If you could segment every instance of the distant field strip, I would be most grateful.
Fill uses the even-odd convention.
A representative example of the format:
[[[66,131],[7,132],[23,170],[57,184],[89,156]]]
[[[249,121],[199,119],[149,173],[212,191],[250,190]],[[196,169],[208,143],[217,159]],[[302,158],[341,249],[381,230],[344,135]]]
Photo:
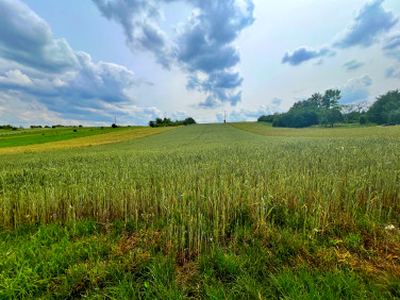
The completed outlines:
[[[141,128],[129,128],[125,130],[117,130],[119,131],[105,133],[65,140],[31,145],[12,147],[8,147],[0,148],[0,155],[24,153],[39,152],[54,150],[78,148],[119,142],[132,140],[143,137],[153,135],[174,129],[175,127],[166,127],[156,128],[145,127]]]
[[[30,145],[61,141],[96,135],[127,130],[127,128],[95,127],[85,127],[81,128],[73,127],[65,127],[61,128],[52,128],[30,129],[25,129],[13,131],[0,132],[0,148],[7,147],[26,146]],[[129,129],[139,129],[143,127],[131,127]]]
[[[288,128],[274,127],[269,123],[261,123],[263,122],[252,123],[246,122],[248,123],[230,123],[231,126],[237,129],[256,134],[268,136],[297,137],[336,137],[340,138],[371,137],[400,137],[400,126],[385,126],[361,127],[351,128],[345,127],[323,128],[304,128],[300,129],[294,128]]]

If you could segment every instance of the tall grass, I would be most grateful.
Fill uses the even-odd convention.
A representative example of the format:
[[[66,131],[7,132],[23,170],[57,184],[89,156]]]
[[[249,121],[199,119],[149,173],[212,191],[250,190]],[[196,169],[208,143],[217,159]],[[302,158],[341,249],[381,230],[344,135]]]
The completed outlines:
[[[195,125],[140,139],[92,147],[0,156],[0,298],[149,298],[259,298],[309,298],[332,299],[361,297],[399,297],[400,205],[399,199],[400,179],[400,141],[392,136],[374,136],[375,128],[371,128],[371,136],[354,137],[353,129],[344,132],[340,138],[320,137],[302,137],[299,130],[296,137],[277,137],[251,133],[226,125]]]
[[[350,229],[361,227],[372,232],[388,224],[399,225],[400,141],[383,137],[378,138],[340,139],[267,138],[238,131],[229,126],[211,125],[183,128],[158,136],[131,142],[77,151],[63,151],[21,156],[1,157],[0,182],[1,191],[0,212],[0,225],[6,229],[16,228],[22,224],[50,223],[56,221],[62,223],[89,217],[105,223],[115,219],[144,224],[149,228],[168,228],[170,244],[198,253],[209,243],[225,243],[239,227],[248,226],[260,230],[273,226],[288,227],[308,235],[312,232],[321,232],[338,227]]]

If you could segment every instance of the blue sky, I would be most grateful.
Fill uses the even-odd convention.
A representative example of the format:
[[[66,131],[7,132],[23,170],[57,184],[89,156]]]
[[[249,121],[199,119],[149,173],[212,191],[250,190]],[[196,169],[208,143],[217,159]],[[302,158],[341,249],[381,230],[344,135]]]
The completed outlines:
[[[59,0],[0,0],[0,123],[27,126],[34,124],[63,124],[110,125],[116,116],[119,124],[146,124],[157,117],[180,119],[192,116],[199,122],[220,122],[226,110],[229,121],[255,120],[260,115],[287,110],[294,102],[330,88],[339,88],[342,92],[342,103],[365,101],[372,102],[378,95],[400,87],[400,2],[396,0],[293,0],[275,1],[253,0]]]

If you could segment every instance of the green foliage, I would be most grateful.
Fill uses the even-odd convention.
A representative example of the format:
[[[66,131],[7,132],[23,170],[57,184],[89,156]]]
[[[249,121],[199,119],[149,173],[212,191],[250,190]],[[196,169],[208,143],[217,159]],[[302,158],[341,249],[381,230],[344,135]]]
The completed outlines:
[[[275,113],[277,114],[269,115],[264,115],[260,116],[257,120],[257,122],[266,122],[271,123],[275,120],[273,119],[279,115],[279,114]]]
[[[344,121],[342,120],[344,119],[342,114],[338,108],[333,108],[331,109],[327,109],[322,111],[321,124],[325,125],[326,126],[330,125],[332,128],[336,122],[337,123]]]
[[[394,90],[386,93],[386,94],[379,96],[367,112],[368,120],[375,123],[380,124],[385,124],[389,122],[389,117],[391,113],[395,111],[400,109],[400,90]]]
[[[400,124],[400,109],[397,109],[397,110],[390,112],[388,118],[388,123],[391,124],[395,125]]]
[[[309,111],[293,110],[285,114],[282,114],[274,118],[273,125],[275,127],[287,127],[300,128],[309,127],[309,126],[318,124],[318,114],[313,111]]]
[[[163,118],[165,119],[158,118],[157,117],[155,121],[149,121],[149,126],[152,127],[161,127],[176,126],[185,125],[185,126],[189,125],[196,124],[196,121],[191,117],[189,117],[182,121],[178,121],[180,120],[173,121],[169,118]]]
[[[11,125],[0,125],[0,129],[7,130],[17,130],[18,128]]]
[[[287,113],[280,114],[272,116],[262,116],[257,120],[260,122],[273,122],[273,127],[284,127],[301,128],[308,127],[313,125],[322,124],[326,126],[330,124],[333,128],[333,124],[343,121],[343,117],[340,111],[338,102],[341,97],[339,90],[327,90],[324,95],[316,93],[306,100],[296,102]]]

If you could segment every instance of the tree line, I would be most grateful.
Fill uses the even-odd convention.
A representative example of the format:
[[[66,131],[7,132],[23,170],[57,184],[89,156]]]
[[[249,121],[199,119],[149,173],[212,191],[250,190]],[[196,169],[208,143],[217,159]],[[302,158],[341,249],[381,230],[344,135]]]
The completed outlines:
[[[196,121],[191,117],[190,117],[183,120],[179,120],[173,121],[169,118],[163,118],[165,119],[158,118],[157,117],[155,121],[149,121],[149,126],[152,127],[162,127],[175,126],[196,124]]]
[[[383,95],[379,96],[375,102],[370,107],[366,101],[345,105],[339,105],[341,94],[340,90],[334,89],[328,89],[324,94],[316,93],[312,95],[308,99],[294,103],[287,113],[277,113],[270,115],[264,115],[258,118],[258,122],[269,122],[276,127],[288,127],[301,128],[316,125],[321,125],[333,127],[337,123],[356,123],[365,124],[368,122],[379,124],[400,124],[400,91],[396,90],[390,91]]]

